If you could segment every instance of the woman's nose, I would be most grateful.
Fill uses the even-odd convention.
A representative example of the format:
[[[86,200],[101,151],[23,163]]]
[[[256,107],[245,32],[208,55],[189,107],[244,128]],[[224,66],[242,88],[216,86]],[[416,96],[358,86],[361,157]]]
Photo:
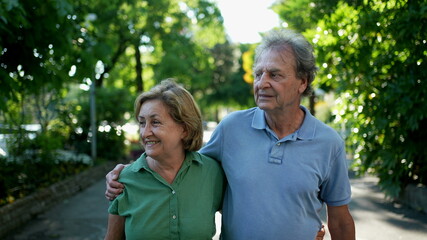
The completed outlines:
[[[145,126],[140,128],[140,134],[142,138],[143,136],[143,138],[151,135],[151,128],[148,124],[146,125]]]

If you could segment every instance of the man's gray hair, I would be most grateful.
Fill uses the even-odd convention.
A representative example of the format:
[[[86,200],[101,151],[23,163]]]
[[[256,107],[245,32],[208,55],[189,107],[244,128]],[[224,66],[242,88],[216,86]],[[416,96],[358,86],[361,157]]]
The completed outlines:
[[[255,56],[254,67],[260,59],[260,56],[265,52],[273,49],[281,51],[285,49],[291,48],[294,54],[296,61],[296,73],[298,78],[303,78],[307,79],[307,88],[302,95],[306,96],[310,95],[312,90],[311,85],[315,77],[317,70],[315,59],[312,46],[303,35],[294,31],[287,29],[275,29],[270,31],[265,35],[263,37],[261,44],[256,48],[255,52]]]

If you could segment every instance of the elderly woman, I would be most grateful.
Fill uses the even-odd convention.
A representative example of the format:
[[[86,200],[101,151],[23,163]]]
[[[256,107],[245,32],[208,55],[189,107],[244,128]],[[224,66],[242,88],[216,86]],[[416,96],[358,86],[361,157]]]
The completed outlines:
[[[224,175],[218,162],[197,152],[201,148],[203,134],[201,114],[191,94],[172,80],[168,78],[147,92],[142,93],[135,101],[135,114],[139,123],[141,141],[145,151],[135,162],[123,169],[118,180],[125,185],[124,192],[111,202],[106,239],[212,239],[215,233],[215,212],[221,209],[224,187]]]

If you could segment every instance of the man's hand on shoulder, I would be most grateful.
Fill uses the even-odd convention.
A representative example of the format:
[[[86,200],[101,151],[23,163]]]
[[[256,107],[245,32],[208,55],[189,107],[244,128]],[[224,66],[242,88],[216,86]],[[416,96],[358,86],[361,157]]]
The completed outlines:
[[[105,195],[107,199],[111,201],[115,199],[118,195],[122,193],[124,188],[124,185],[117,181],[119,177],[120,173],[126,165],[122,164],[118,164],[115,168],[106,175],[106,190]]]

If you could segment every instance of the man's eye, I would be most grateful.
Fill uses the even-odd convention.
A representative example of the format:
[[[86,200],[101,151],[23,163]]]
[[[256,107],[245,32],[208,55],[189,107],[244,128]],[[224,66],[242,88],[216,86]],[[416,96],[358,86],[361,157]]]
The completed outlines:
[[[144,121],[140,121],[139,124],[141,126],[145,126],[146,122]]]
[[[272,79],[276,80],[280,80],[282,76],[282,75],[277,73],[273,73],[270,75]]]

